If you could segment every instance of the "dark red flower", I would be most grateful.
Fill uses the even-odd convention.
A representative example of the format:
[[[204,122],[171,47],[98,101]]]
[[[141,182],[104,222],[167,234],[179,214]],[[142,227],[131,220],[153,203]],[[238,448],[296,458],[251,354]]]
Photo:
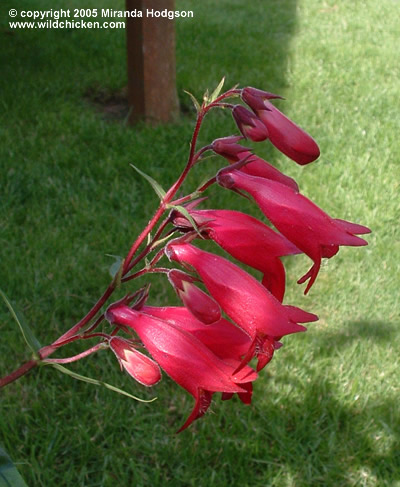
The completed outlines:
[[[232,136],[230,137],[216,139],[211,146],[213,151],[227,159],[232,164],[241,160],[247,159],[248,162],[239,170],[244,173],[277,181],[290,187],[296,191],[300,190],[295,180],[287,176],[272,165],[266,161],[255,155],[247,148],[244,147],[237,143],[241,138]]]
[[[316,160],[320,154],[319,147],[313,138],[281,112],[271,103],[268,100],[272,98],[278,98],[278,96],[249,87],[242,89],[241,96],[243,100],[255,113],[264,123],[268,131],[269,140],[280,151],[299,164],[304,165]]]
[[[253,141],[257,142],[265,140],[268,138],[268,133],[267,129],[265,125],[260,119],[247,109],[241,105],[237,105],[233,108],[232,113],[233,117],[240,131],[244,137],[248,138]]]

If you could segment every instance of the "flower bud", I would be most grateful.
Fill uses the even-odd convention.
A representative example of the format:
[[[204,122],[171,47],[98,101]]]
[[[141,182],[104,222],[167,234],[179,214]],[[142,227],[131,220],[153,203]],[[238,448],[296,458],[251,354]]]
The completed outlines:
[[[174,269],[168,272],[168,280],[174,288],[177,294],[187,308],[193,315],[195,317],[203,323],[209,325],[218,321],[221,319],[221,312],[218,304],[207,294],[194,284],[195,279],[184,272]]]
[[[232,113],[233,117],[239,129],[243,136],[255,142],[259,142],[268,139],[268,131],[266,127],[262,121],[256,116],[251,112],[241,105],[237,105],[233,108]]]
[[[109,344],[110,347],[118,359],[122,369],[123,368],[137,381],[143,385],[148,386],[153,386],[161,380],[161,375],[159,367],[155,362],[145,355],[136,350],[130,343],[122,338],[115,336],[110,339]]]

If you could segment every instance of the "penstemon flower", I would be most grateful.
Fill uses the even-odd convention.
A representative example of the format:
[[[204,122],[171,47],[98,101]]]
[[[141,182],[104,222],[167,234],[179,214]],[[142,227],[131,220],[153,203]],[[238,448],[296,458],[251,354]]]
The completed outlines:
[[[285,290],[285,270],[284,266],[279,258],[284,256],[302,253],[297,247],[284,237],[273,230],[265,224],[251,216],[237,211],[229,210],[189,210],[190,215],[201,229],[203,236],[214,241],[232,256],[241,262],[261,271],[263,275],[262,284],[278,299],[282,302]],[[191,227],[190,221],[181,216],[174,218],[175,225],[183,227]]]
[[[310,279],[305,291],[307,293],[317,277],[320,267],[322,258],[332,258],[338,251],[340,245],[357,246],[365,246],[367,242],[354,234],[365,234],[371,232],[368,228],[345,221],[333,219],[306,197],[282,184],[272,181],[244,174],[238,171],[222,172],[217,177],[218,183],[226,188],[245,191],[253,197],[261,210],[280,232],[314,261],[314,265],[298,282],[302,283]]]
[[[314,314],[284,303],[286,275],[282,257],[305,253],[313,262],[312,268],[297,282],[309,281],[305,290],[306,294],[316,280],[323,258],[332,258],[342,245],[362,246],[368,243],[357,235],[371,232],[367,227],[331,217],[301,193],[297,182],[239,143],[245,138],[255,142],[268,140],[281,152],[302,166],[319,158],[319,149],[314,139],[277,109],[270,101],[281,96],[253,88],[234,88],[221,94],[222,81],[211,97],[205,96],[201,105],[194,99],[198,111],[187,163],[169,190],[165,192],[159,184],[138,168],[134,167],[153,187],[160,198],[159,206],[124,258],[114,264],[110,284],[86,315],[50,345],[41,347],[25,324],[24,335],[34,355],[32,359],[0,380],[0,388],[14,381],[43,362],[80,379],[117,390],[104,382],[79,376],[61,366],[105,349],[112,350],[121,366],[134,380],[147,387],[154,386],[161,378],[161,369],[196,400],[194,407],[179,432],[206,413],[215,392],[220,392],[224,401],[236,394],[244,404],[250,404],[253,398],[253,383],[281,345],[282,337],[307,330],[302,323],[314,322],[319,318]],[[206,203],[205,193],[221,186],[251,198],[278,232],[253,216],[224,208],[199,208]],[[205,116],[214,108],[223,108],[231,111],[240,133],[216,139],[204,147],[196,148],[198,135]],[[150,286],[135,287],[136,280],[158,272],[172,285],[183,306],[151,306]],[[220,155],[229,165],[211,173],[209,180],[190,193],[181,195],[183,184],[194,165],[203,162],[203,156],[208,150]],[[257,278],[226,258],[200,248],[195,244],[203,240],[209,240],[240,263],[262,273]],[[97,340],[95,344],[76,355],[65,358],[55,358],[54,354],[61,348],[78,341],[85,344],[87,339]],[[115,290],[123,286],[129,290],[121,300],[112,302],[111,297]],[[252,111],[240,104],[229,104],[227,100],[238,96]]]

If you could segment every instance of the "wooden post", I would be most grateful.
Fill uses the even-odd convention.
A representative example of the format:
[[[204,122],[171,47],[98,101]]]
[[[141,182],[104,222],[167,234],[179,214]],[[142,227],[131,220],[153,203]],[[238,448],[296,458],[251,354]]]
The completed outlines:
[[[144,120],[150,123],[163,123],[176,120],[179,113],[179,107],[176,89],[175,36],[174,20],[170,20],[166,17],[152,17],[147,14],[147,10],[161,11],[166,10],[174,10],[174,0],[126,0],[126,10],[142,12],[142,17],[126,17],[127,50],[128,92],[128,102],[131,110],[128,122],[132,124],[140,120]]]

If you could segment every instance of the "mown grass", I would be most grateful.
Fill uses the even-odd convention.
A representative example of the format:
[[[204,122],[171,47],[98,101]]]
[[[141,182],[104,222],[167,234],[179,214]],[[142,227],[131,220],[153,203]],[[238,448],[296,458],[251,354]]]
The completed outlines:
[[[288,266],[289,284],[286,301],[319,314],[320,320],[306,334],[290,337],[257,382],[252,407],[216,400],[210,413],[181,435],[173,434],[192,408],[192,398],[166,378],[153,390],[144,389],[120,374],[115,358],[104,352],[72,367],[76,371],[114,383],[143,398],[159,397],[154,404],[140,404],[42,368],[1,391],[0,439],[30,486],[145,486],[149,485],[206,486],[400,486],[400,423],[398,405],[400,248],[399,215],[399,125],[396,2],[291,0],[261,2],[176,0],[178,8],[195,10],[195,19],[176,22],[178,91],[185,113],[177,124],[153,128],[140,125],[130,129],[121,121],[107,122],[88,100],[88,93],[119,91],[126,84],[124,31],[79,30],[61,31],[8,31],[8,9],[17,7],[8,0],[2,2],[1,39],[0,157],[2,185],[1,210],[2,288],[22,309],[43,345],[51,341],[86,312],[108,283],[109,254],[123,255],[156,206],[156,197],[129,167],[131,161],[168,187],[185,161],[194,118],[183,88],[199,96],[226,75],[228,85],[251,85],[280,93],[288,99],[278,105],[316,137],[323,153],[319,162],[301,169],[264,143],[257,150],[299,181],[302,191],[333,216],[369,225],[373,230],[367,249],[344,248],[326,264],[309,296],[303,297],[295,281],[309,266],[307,258],[295,257]],[[28,358],[28,353],[4,305],[1,310],[0,370],[3,375]],[[208,117],[200,138],[201,144],[234,131],[232,120],[224,113]],[[212,199],[216,205],[250,209],[248,203],[220,190]],[[152,302],[167,303],[174,299],[165,282],[153,279]],[[196,168],[191,185],[220,166],[215,158]],[[68,2],[68,6],[124,8],[122,2]],[[17,8],[55,8],[45,0],[21,2]]]

